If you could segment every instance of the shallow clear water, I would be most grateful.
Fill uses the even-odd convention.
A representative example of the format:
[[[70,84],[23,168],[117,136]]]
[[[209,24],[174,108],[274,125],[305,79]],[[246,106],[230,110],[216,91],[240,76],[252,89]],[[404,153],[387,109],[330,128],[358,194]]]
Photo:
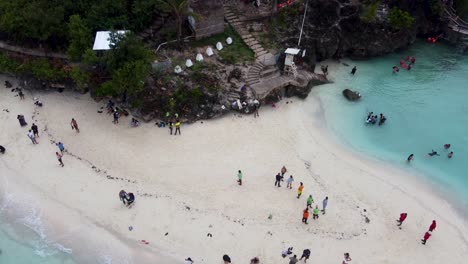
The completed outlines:
[[[456,193],[461,206],[468,205],[468,58],[458,52],[452,47],[441,44],[432,45],[419,42],[407,51],[365,61],[344,61],[349,67],[342,65],[330,74],[335,83],[314,88],[312,93],[319,97],[323,106],[328,128],[341,140],[356,150],[374,158],[390,162],[407,170],[418,170],[423,177],[445,192]],[[399,74],[392,74],[392,66],[399,65],[399,61],[408,55],[416,57],[416,62],[411,71],[400,69]],[[365,124],[365,120],[370,110],[377,114],[383,113],[388,119],[383,126]],[[341,91],[346,88],[358,91],[363,95],[359,102],[349,102],[343,96]],[[447,158],[448,151],[443,148],[444,143],[450,143],[454,155],[452,159]],[[406,163],[407,156],[412,153],[416,156],[411,164]],[[433,149],[441,155],[430,157],[426,154]],[[355,76],[350,75],[351,67],[357,65],[357,72]]]

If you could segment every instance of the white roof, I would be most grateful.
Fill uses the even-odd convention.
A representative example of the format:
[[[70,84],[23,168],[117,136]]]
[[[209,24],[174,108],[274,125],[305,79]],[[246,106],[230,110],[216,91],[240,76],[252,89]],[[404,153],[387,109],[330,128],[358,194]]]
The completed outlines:
[[[285,53],[288,54],[296,55],[298,54],[300,50],[295,48],[290,48],[286,49]]]
[[[96,34],[95,41],[93,46],[93,50],[109,50],[110,48],[110,35],[111,31],[97,31]],[[122,35],[129,31],[123,30],[119,30],[121,31],[116,31],[117,33]]]

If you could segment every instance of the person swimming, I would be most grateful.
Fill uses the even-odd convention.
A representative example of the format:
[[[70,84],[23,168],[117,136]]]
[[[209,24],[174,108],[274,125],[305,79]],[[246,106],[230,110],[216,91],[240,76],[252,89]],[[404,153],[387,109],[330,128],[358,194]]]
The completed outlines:
[[[441,156],[435,151],[433,149],[431,153],[428,153],[428,155],[432,157],[433,156]]]
[[[355,75],[355,74],[357,70],[356,66],[355,65],[352,69],[351,74],[354,75]]]
[[[449,159],[453,157],[453,151],[449,153],[448,152],[448,157]]]
[[[414,154],[410,154],[407,159],[408,164],[410,162],[414,159]]]
[[[380,114],[380,120],[378,125],[381,126],[386,121],[386,117],[381,113]]]
[[[393,68],[393,72],[394,74],[399,72],[399,68],[397,66],[393,66],[392,70]]]
[[[444,144],[444,149],[449,149],[451,146],[451,144]]]

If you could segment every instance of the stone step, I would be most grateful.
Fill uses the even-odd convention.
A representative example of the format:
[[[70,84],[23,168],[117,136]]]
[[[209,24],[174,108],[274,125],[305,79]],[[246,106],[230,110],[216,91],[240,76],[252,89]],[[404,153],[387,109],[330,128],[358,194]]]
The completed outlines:
[[[248,38],[250,39],[244,40],[244,41],[246,44],[250,46],[251,45],[259,44],[258,43],[258,41],[252,38]]]
[[[247,80],[247,83],[250,85],[256,84],[260,82],[258,79],[253,79],[251,80]]]
[[[244,34],[240,36],[242,37],[241,38],[245,39],[246,38],[252,38],[254,37],[250,34]]]
[[[260,64],[256,64],[254,65],[253,65],[251,69],[256,69],[260,71],[261,70],[265,67],[264,66]]]
[[[267,51],[263,50],[264,51],[256,52],[255,51],[255,56],[258,57],[259,57],[268,53]]]
[[[250,48],[254,50],[261,48],[263,49],[263,47],[259,44],[252,44],[254,45],[249,45]]]
[[[253,50],[255,54],[262,53],[260,52],[266,51],[264,49],[260,47],[260,48],[255,49]]]

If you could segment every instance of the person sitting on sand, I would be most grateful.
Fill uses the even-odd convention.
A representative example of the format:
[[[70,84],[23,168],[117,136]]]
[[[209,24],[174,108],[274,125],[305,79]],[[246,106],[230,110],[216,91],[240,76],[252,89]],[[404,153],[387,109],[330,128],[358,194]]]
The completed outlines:
[[[134,118],[132,118],[131,122],[130,126],[131,124],[131,127],[138,127],[140,124],[138,120]]]
[[[293,247],[289,247],[282,252],[282,257],[284,258],[289,255],[292,254]]]
[[[414,159],[414,154],[410,154],[407,159],[408,164],[410,162]]]
[[[435,156],[440,156],[436,151],[432,150],[432,152],[427,154],[430,156],[432,156],[430,157],[437,155]]]
[[[135,201],[135,197],[133,193],[128,193],[127,196],[127,206],[129,206]]]
[[[125,206],[127,198],[127,193],[123,190],[122,189],[119,193],[119,197],[121,201],[122,201]]]
[[[0,153],[3,154],[4,154],[6,150],[1,144],[0,146]]]
[[[37,100],[37,102],[36,100],[34,104],[37,106],[42,107],[43,105],[43,103],[41,101]]]
[[[231,261],[230,257],[226,254],[224,255],[223,256],[223,260],[225,264],[230,264],[231,262]]]
[[[259,258],[257,257],[253,257],[255,258],[251,259],[250,264],[259,264],[260,262]]]
[[[448,157],[449,159],[453,157],[453,151],[449,153],[448,152]]]
[[[191,264],[195,262],[189,257],[185,259],[185,261],[187,264]]]
[[[305,264],[308,259],[309,259],[311,252],[309,249],[305,249],[304,248],[303,253],[300,259],[301,261],[304,257],[304,259]]]
[[[444,149],[449,149],[451,146],[451,144],[444,144]]]
[[[297,259],[297,255],[293,255],[295,256],[288,258],[290,259],[289,264],[295,264],[300,260]]]
[[[350,254],[348,253],[344,253],[344,259],[342,263],[343,264],[347,264],[351,261],[353,260],[350,258]]]

